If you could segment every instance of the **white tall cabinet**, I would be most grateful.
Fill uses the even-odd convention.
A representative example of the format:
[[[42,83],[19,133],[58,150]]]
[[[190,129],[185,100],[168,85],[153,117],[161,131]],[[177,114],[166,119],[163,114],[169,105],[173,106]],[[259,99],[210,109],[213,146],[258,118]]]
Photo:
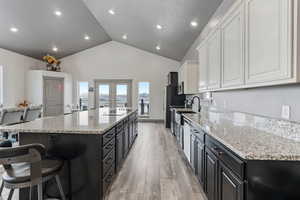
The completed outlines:
[[[178,71],[179,77],[179,82],[178,84],[184,83],[184,94],[194,94],[198,93],[198,63],[197,61],[189,60],[182,65]]]
[[[300,41],[298,37],[300,34],[300,8],[298,0],[237,0],[220,21],[201,42],[198,48],[199,56],[199,79],[198,88],[200,92],[224,90],[256,87],[295,83],[300,82],[300,67],[299,63],[300,53]]]
[[[33,104],[38,105],[44,104],[43,98],[44,94],[44,77],[63,78],[64,80],[64,113],[71,113],[72,111],[72,89],[73,91],[72,85],[73,81],[72,80],[72,76],[69,74],[61,72],[55,72],[40,70],[31,70],[27,72],[26,81],[26,96],[28,101]]]

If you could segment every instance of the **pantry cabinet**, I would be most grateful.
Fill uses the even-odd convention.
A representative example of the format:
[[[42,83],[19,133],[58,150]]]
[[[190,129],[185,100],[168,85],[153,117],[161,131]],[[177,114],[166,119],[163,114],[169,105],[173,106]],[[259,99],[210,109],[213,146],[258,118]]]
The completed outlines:
[[[291,25],[292,19],[291,0],[246,0],[246,76],[246,84],[257,83],[263,83],[271,81],[274,81],[291,78],[292,72],[292,42],[291,44],[292,29]]]
[[[237,6],[232,8],[225,17],[223,22],[221,26],[222,42],[222,86],[223,88],[227,87],[240,86],[244,84],[244,31],[245,33],[244,24],[244,8],[242,4],[238,4]]]

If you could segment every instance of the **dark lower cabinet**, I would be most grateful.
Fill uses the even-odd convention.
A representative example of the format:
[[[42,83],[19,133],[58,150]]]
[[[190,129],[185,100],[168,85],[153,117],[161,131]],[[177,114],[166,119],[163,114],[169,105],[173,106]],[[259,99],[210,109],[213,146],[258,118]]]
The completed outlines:
[[[212,154],[209,150],[205,150],[205,189],[207,196],[208,200],[217,200],[218,196],[217,190],[218,184],[218,160],[213,153]],[[229,200],[231,199],[227,199],[225,200]]]
[[[218,180],[219,186],[219,200],[243,200],[244,192],[243,194],[244,188],[244,186],[243,181],[239,180],[225,165],[220,162],[219,169],[219,182]]]
[[[199,181],[203,186],[204,184],[204,157],[205,153],[204,149],[204,145],[200,140],[196,140],[196,148],[195,148],[197,153],[195,154],[196,158],[195,173]]]
[[[121,132],[117,135],[116,140],[116,171],[120,168],[124,157],[123,156],[124,150],[123,135],[124,135],[123,132]]]
[[[124,159],[127,155],[129,150],[129,127],[127,122],[124,126],[124,133],[123,140],[124,148],[123,157]]]
[[[197,152],[198,154],[196,146],[197,145],[196,142],[196,138],[192,133],[190,136],[190,162],[191,166],[195,173],[195,170],[197,166]]]

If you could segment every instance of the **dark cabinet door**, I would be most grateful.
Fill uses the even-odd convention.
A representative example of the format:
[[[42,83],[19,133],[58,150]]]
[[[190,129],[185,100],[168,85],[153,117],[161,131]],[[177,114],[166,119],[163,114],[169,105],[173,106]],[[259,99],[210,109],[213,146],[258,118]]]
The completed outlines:
[[[195,171],[195,169],[197,164],[196,160],[197,162],[196,157],[197,153],[196,142],[195,137],[192,133],[190,136],[190,163],[193,170]]]
[[[119,133],[117,136],[116,141],[116,169],[119,169],[122,163],[123,159],[123,133]]]
[[[205,179],[206,187],[205,187],[208,200],[217,200],[218,195],[217,194],[218,190],[217,192],[218,174],[218,161],[214,154],[210,152],[210,151],[206,149],[205,152]]]
[[[205,155],[204,148],[204,144],[199,140],[197,140],[196,143],[196,153],[197,151],[196,157],[197,163],[196,161],[195,172],[197,177],[199,181],[203,186],[204,184],[204,158],[205,160],[204,155]]]
[[[242,181],[240,180],[231,172],[221,163],[220,162],[219,173],[219,200],[243,200],[243,198],[244,192],[243,194],[244,189],[244,185]]]
[[[127,155],[129,148],[129,131],[128,124],[125,124],[124,127],[124,135],[123,140],[124,138],[123,143],[124,149],[123,156],[124,160]]]

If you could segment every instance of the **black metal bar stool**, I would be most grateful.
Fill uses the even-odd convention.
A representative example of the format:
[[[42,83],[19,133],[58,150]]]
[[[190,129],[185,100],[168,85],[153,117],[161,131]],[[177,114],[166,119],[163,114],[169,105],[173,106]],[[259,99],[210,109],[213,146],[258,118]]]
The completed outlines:
[[[8,200],[11,200],[15,189],[26,188],[30,188],[30,192],[29,196],[30,200],[32,196],[32,188],[37,185],[38,191],[38,200],[43,200],[43,183],[55,178],[62,200],[65,200],[65,196],[61,184],[60,179],[58,174],[62,167],[64,163],[60,160],[42,159],[46,152],[44,146],[40,144],[30,144],[16,147],[10,147],[0,148],[0,164],[2,164],[5,170],[5,172],[2,177],[2,185],[0,191],[0,195],[4,187],[10,189]],[[12,146],[6,142],[0,146]]]

